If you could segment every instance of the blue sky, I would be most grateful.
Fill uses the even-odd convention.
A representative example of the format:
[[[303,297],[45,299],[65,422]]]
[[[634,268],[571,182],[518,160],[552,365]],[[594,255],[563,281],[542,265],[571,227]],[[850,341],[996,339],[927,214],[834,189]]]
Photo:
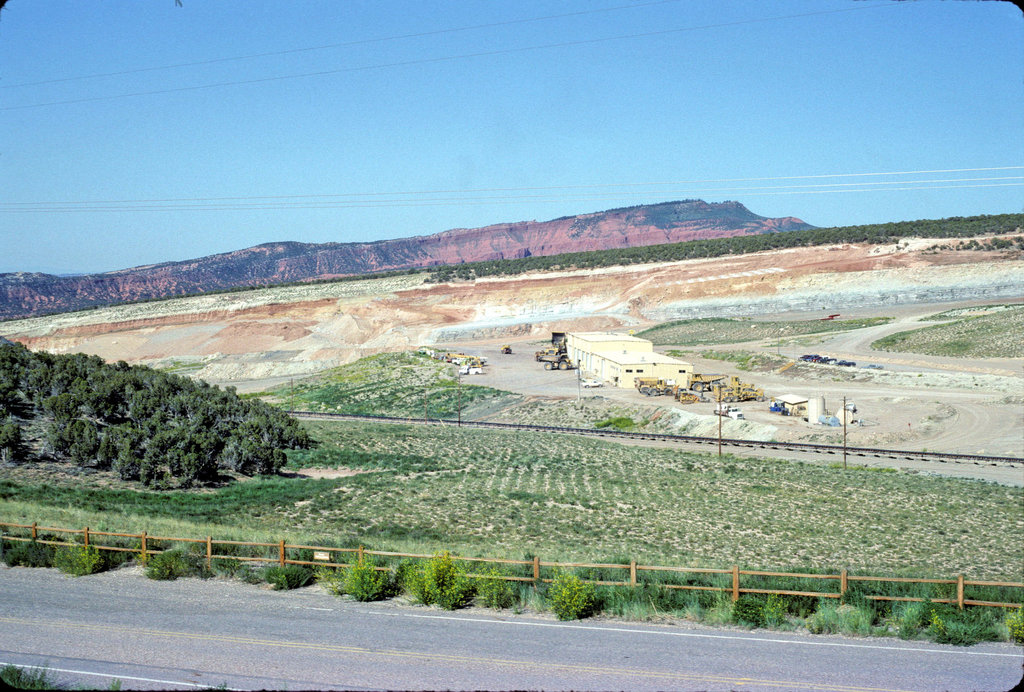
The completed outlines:
[[[559,216],[676,199],[737,200],[763,216],[796,216],[818,227],[1024,211],[1024,18],[1011,3],[944,1],[721,0],[323,1],[147,0],[9,0],[0,23],[0,271],[95,272],[204,256],[273,241],[351,242],[429,234],[452,228]]]

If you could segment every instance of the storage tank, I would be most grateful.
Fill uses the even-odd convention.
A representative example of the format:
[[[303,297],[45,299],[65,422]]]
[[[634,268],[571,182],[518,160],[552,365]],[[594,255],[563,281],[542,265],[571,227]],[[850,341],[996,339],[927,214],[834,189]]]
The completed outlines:
[[[807,403],[807,419],[809,424],[814,425],[819,424],[819,417],[827,414],[825,407],[825,399],[822,395],[815,397],[810,397]]]

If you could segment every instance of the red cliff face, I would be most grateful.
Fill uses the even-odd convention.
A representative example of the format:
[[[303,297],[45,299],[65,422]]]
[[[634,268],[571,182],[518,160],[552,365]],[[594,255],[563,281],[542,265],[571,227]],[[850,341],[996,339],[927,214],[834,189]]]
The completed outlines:
[[[291,242],[270,243],[247,249],[187,261],[159,264],[105,273],[70,277],[22,273],[0,275],[0,319],[79,309],[99,305],[241,287],[471,262],[662,244],[708,238],[805,229],[811,226],[793,217],[771,219],[755,215],[737,202],[711,204],[696,200],[626,208],[562,218],[543,222],[531,221],[499,224],[475,229],[453,229],[433,235],[365,243],[306,244]]]

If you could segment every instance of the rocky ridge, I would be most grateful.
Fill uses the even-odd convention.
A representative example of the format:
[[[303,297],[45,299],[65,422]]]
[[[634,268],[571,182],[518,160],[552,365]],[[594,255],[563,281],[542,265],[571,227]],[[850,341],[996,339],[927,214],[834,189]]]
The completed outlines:
[[[442,265],[662,244],[698,239],[806,229],[812,227],[797,218],[766,218],[754,214],[738,202],[710,204],[697,199],[570,216],[545,222],[531,221],[498,224],[476,229],[455,229],[432,235],[364,243],[338,243],[310,244],[294,242],[269,243],[241,250],[186,261],[162,263],[98,274],[62,277],[39,273],[0,274],[0,319],[74,310],[101,305],[250,286],[304,281]]]

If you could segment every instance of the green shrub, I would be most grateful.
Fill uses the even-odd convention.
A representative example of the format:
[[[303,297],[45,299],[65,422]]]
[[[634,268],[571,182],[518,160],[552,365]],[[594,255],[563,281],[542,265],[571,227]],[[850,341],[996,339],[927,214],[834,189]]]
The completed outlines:
[[[465,574],[464,569],[454,561],[448,552],[436,554],[419,569],[403,575],[406,588],[424,605],[435,604],[446,610],[453,610],[467,605],[473,595],[473,584]]]
[[[47,670],[38,668],[34,669],[21,668],[17,666],[8,664],[0,668],[0,679],[8,689],[31,690],[50,690],[59,689]]]
[[[897,636],[902,639],[912,639],[918,636],[924,623],[926,614],[926,604],[922,602],[904,602],[893,606],[893,617],[897,630]]]
[[[973,608],[961,610],[946,604],[929,604],[927,608],[928,614],[927,636],[937,643],[965,646],[971,645],[984,641],[994,641],[1001,638],[999,617],[991,610]]]
[[[772,627],[777,627],[786,622],[786,615],[789,607],[784,597],[777,594],[770,594],[764,604],[763,611],[764,620],[766,625]]]
[[[825,634],[836,633],[865,636],[871,634],[871,627],[874,617],[873,611],[865,608],[847,604],[840,605],[833,602],[827,602],[823,599],[818,609],[805,620],[805,624],[810,632],[816,634]]]
[[[1010,636],[1013,642],[1019,645],[1024,645],[1024,607],[1018,607],[1006,615],[1005,620],[1005,624],[1009,631]]]
[[[762,627],[766,625],[765,608],[765,603],[759,598],[755,596],[745,595],[740,597],[733,603],[732,616],[735,622],[755,627]]]
[[[10,567],[20,566],[31,567],[52,567],[55,550],[52,546],[34,541],[28,542],[20,542],[4,550],[3,560]]]
[[[388,572],[379,570],[377,564],[370,560],[363,558],[349,568],[345,581],[345,591],[355,599],[364,602],[380,600],[386,597],[390,589],[390,576]]]
[[[145,573],[148,578],[156,580],[175,580],[180,577],[186,576],[189,572],[189,564],[183,551],[176,549],[154,554],[150,554],[146,562]]]
[[[610,427],[618,430],[627,431],[635,429],[637,425],[635,421],[628,417],[619,416],[606,419],[593,424],[595,428],[606,428]]]
[[[313,573],[311,569],[301,565],[287,565],[283,566],[274,566],[267,568],[264,575],[267,582],[271,584],[275,590],[290,590],[300,588],[309,584],[313,578]]]
[[[319,566],[315,568],[313,576],[314,581],[326,591],[334,595],[340,596],[346,594],[346,574],[338,569],[331,567]]]
[[[547,593],[547,597],[559,621],[585,618],[593,613],[595,604],[595,589],[592,584],[583,582],[578,576],[567,572],[560,572],[554,579]]]
[[[501,577],[505,576],[497,568],[491,567],[483,572],[484,576],[477,581],[476,588],[477,594],[484,606],[498,610],[511,607],[515,599],[511,583]]]
[[[54,556],[54,566],[63,572],[75,576],[82,576],[91,574],[101,571],[104,567],[104,560],[96,546],[73,545],[71,546],[60,546]]]

